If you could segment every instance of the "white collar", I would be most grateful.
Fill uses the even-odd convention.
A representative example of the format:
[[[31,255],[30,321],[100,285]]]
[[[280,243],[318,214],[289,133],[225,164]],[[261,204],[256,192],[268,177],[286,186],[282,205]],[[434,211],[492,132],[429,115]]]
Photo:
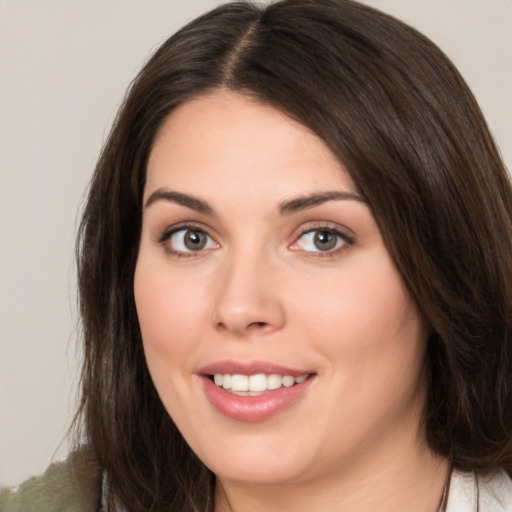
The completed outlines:
[[[512,512],[512,481],[508,475],[503,471],[487,476],[479,476],[472,472],[462,472],[454,469],[451,479],[447,506],[446,512]]]

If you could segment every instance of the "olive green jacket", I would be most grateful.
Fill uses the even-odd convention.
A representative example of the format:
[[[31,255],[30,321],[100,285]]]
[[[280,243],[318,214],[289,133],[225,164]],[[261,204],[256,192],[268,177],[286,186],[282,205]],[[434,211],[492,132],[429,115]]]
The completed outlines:
[[[100,493],[97,486],[85,483],[83,479],[76,478],[73,469],[74,456],[71,456],[64,462],[51,465],[42,476],[29,479],[16,490],[10,490],[6,489],[0,490],[0,512],[98,512],[100,508]]]

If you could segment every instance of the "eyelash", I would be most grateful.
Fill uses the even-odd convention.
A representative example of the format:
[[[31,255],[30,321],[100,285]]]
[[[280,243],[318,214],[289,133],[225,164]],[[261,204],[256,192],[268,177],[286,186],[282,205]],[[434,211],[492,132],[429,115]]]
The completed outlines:
[[[305,253],[309,256],[325,258],[328,257],[333,257],[354,245],[355,241],[353,237],[338,227],[335,227],[330,224],[324,223],[320,224],[317,224],[310,226],[306,229],[301,230],[290,247],[295,251]],[[298,244],[300,239],[307,235],[315,232],[322,233],[322,232],[334,235],[339,240],[335,243],[341,242],[341,246],[325,251],[320,250],[314,251],[306,251],[299,248],[293,248],[293,246]]]
[[[171,248],[170,244],[166,243],[172,238],[172,236],[181,231],[187,232],[188,231],[192,231],[204,233],[206,236],[218,246],[218,245],[203,226],[199,224],[189,223],[180,224],[167,229],[157,237],[157,242],[162,245],[167,253],[178,258],[194,258],[199,256],[206,251],[202,250],[194,251],[193,250],[187,251],[182,251]]]
[[[332,257],[354,245],[355,241],[353,237],[337,227],[324,223],[310,226],[306,229],[302,229],[294,239],[295,240],[292,244],[288,246],[291,250],[304,253],[314,257]],[[191,223],[185,223],[169,228],[159,235],[156,240],[160,245],[164,246],[165,251],[171,255],[178,258],[195,258],[203,254],[211,248],[197,250],[183,251],[174,249],[167,243],[176,233],[183,232],[192,231],[204,233],[209,239],[212,242],[218,247],[219,245],[202,225]],[[341,245],[332,249],[324,251],[320,250],[316,251],[308,251],[297,248],[293,248],[304,236],[316,232],[324,232],[334,235],[338,240],[336,244],[341,240]]]

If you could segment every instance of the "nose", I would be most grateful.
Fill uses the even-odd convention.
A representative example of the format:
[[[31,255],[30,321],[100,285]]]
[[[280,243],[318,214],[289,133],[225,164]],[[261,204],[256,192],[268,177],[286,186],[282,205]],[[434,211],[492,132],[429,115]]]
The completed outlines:
[[[282,328],[286,322],[284,305],[280,297],[279,271],[259,254],[258,256],[233,258],[225,262],[224,270],[220,275],[216,294],[212,320],[215,329],[228,332],[237,337],[248,337],[255,334],[269,334]]]

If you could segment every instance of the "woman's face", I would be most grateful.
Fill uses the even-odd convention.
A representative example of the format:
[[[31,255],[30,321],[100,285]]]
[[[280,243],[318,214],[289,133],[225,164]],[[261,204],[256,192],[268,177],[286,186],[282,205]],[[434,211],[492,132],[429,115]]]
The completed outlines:
[[[298,482],[324,475],[331,475],[377,455],[393,457],[396,450],[422,442],[419,425],[425,397],[423,370],[426,328],[384,244],[370,208],[359,195],[348,173],[322,140],[278,110],[234,93],[221,91],[189,101],[171,113],[154,144],[148,164],[140,247],[135,276],[135,297],[148,367],[163,404],[193,450],[222,480],[257,483]]]

